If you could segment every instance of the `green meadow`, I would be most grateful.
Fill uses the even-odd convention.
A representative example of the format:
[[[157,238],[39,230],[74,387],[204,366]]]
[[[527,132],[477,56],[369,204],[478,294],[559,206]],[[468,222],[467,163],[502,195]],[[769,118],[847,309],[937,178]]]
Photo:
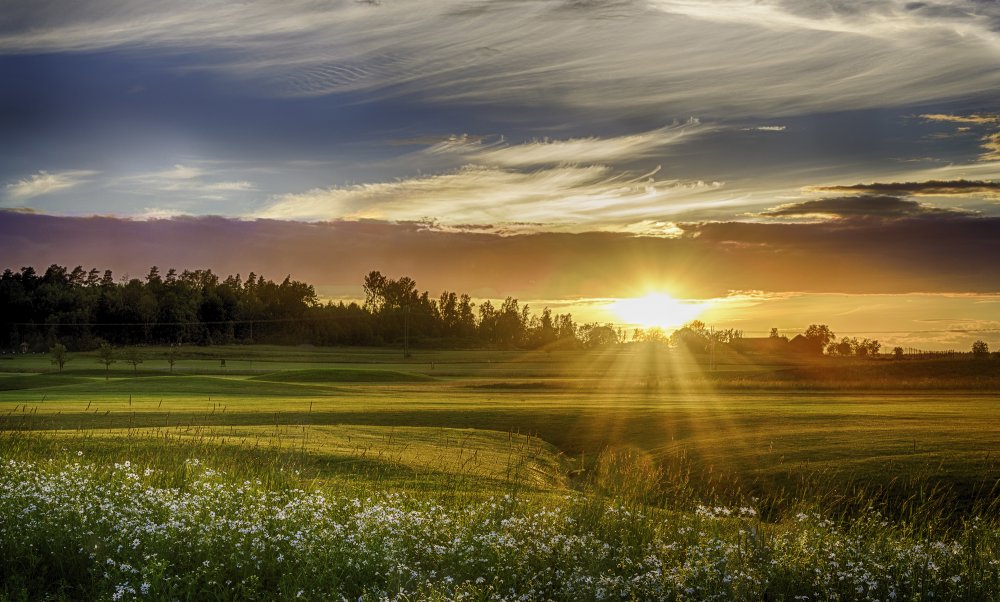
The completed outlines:
[[[564,488],[590,475],[603,454],[625,451],[658,468],[683,473],[699,492],[769,496],[823,483],[834,495],[850,487],[888,488],[902,494],[918,484],[952,492],[963,502],[990,491],[996,476],[1000,435],[998,368],[995,361],[944,360],[753,363],[741,358],[711,366],[669,348],[634,346],[609,351],[579,352],[427,351],[405,360],[394,350],[251,347],[190,348],[170,370],[162,349],[145,349],[142,363],[132,367],[119,360],[106,371],[94,355],[76,354],[60,373],[42,355],[0,360],[0,427],[21,445],[43,447],[49,439],[105,448],[110,441],[207,442],[238,448],[247,444],[296,451],[312,467],[308,479],[332,480],[351,470],[349,459],[377,457],[435,480],[475,450],[477,464],[495,464],[525,442],[566,474],[550,481]]]
[[[81,510],[65,516],[65,504],[105,508],[121,497],[134,506],[215,486],[226,503],[211,512],[246,512],[281,513],[251,504],[245,486],[257,497],[323,495],[416,512],[438,504],[476,538],[475,514],[504,499],[506,521],[564,512],[573,520],[544,537],[600,536],[613,548],[638,537],[642,544],[615,561],[589,549],[576,577],[526,577],[557,561],[548,553],[502,560],[521,569],[504,576],[468,567],[455,549],[447,563],[394,540],[370,545],[399,551],[407,560],[379,557],[381,568],[368,577],[346,578],[344,556],[335,575],[299,566],[293,580],[267,561],[273,577],[255,583],[245,568],[198,570],[189,582],[166,579],[193,558],[224,552],[198,548],[181,560],[160,549],[156,575],[98,570],[95,561],[136,568],[147,561],[96,554],[68,535],[63,553],[76,546],[77,564],[62,567],[58,550],[45,550],[42,531],[3,530],[5,596],[209,598],[325,598],[333,593],[352,599],[707,599],[880,599],[938,591],[953,599],[994,598],[997,579],[995,488],[1000,477],[1000,363],[993,360],[817,360],[698,358],[652,344],[590,351],[417,351],[408,359],[395,350],[263,347],[192,347],[168,366],[165,349],[145,348],[136,366],[120,360],[106,368],[94,354],[75,353],[60,373],[43,354],[0,359],[0,445],[8,487],[32,473],[54,481],[38,491],[58,490],[62,479],[84,479],[103,501],[52,502],[40,523],[62,524],[59,538],[96,518]],[[810,529],[828,530],[838,554],[856,545],[910,550],[894,561],[880,556],[881,577],[818,584],[807,563],[787,574],[762,564],[819,535]],[[951,545],[987,520],[977,543],[950,559],[952,569],[911,574],[916,551],[906,546]],[[664,572],[641,588],[625,585],[638,576],[624,559],[675,563],[685,571]],[[45,505],[16,486],[0,509],[6,519]],[[697,570],[689,563],[715,541],[726,558]],[[632,518],[608,531],[609,512],[625,512]],[[677,539],[685,521],[695,521],[693,540]],[[245,590],[222,587],[227,569]],[[384,576],[405,564],[410,578]],[[603,587],[585,581],[586,575],[610,579]],[[136,550],[147,545],[145,536],[135,535]],[[203,513],[188,518],[205,529]],[[298,561],[312,566],[304,548]]]

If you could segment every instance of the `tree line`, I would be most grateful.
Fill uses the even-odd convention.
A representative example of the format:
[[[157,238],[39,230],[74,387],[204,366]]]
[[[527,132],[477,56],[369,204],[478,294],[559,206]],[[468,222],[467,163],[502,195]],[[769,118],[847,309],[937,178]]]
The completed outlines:
[[[724,346],[740,351],[789,352],[864,357],[878,355],[881,345],[876,339],[839,338],[825,325],[812,325],[791,341],[773,329],[768,339],[744,339],[743,332],[735,329],[714,330],[697,319],[668,334],[661,328],[635,329],[628,333],[610,324],[593,323],[577,324],[571,314],[553,313],[547,306],[538,314],[511,296],[498,303],[487,300],[474,302],[468,294],[446,291],[433,298],[408,276],[392,279],[375,270],[363,277],[363,302],[321,302],[312,286],[287,277],[278,283],[251,272],[245,279],[238,274],[221,278],[208,269],[162,272],[154,265],[144,278],[115,277],[110,270],[69,268],[53,264],[40,274],[32,267],[4,271],[0,277],[0,351],[81,351],[141,345],[196,345],[241,343],[449,347],[537,348],[585,348],[625,342],[668,343],[706,354]],[[972,346],[975,356],[988,356],[988,346],[980,340]],[[902,347],[892,351],[901,356]]]
[[[528,348],[589,346],[622,340],[623,332],[598,323],[578,325],[569,313],[557,314],[546,307],[538,314],[511,296],[496,304],[488,300],[475,303],[468,294],[446,291],[433,298],[409,277],[389,278],[374,270],[363,279],[364,303],[320,302],[313,286],[287,277],[278,283],[251,272],[245,279],[238,274],[221,278],[210,270],[161,271],[154,266],[144,278],[124,277],[116,279],[111,271],[52,265],[40,274],[32,267],[4,271],[0,278],[0,350],[45,351],[58,344],[75,351],[97,349],[104,343],[113,346],[252,343],[336,345],[395,345],[405,342],[417,346],[490,346],[500,348]]]

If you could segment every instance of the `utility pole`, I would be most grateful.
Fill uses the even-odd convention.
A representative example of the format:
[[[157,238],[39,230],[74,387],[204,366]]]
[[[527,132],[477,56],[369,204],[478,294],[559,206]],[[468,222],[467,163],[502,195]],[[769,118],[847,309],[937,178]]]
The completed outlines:
[[[715,372],[716,366],[716,361],[715,357],[716,347],[716,338],[714,328],[714,326],[710,328],[710,370]]]

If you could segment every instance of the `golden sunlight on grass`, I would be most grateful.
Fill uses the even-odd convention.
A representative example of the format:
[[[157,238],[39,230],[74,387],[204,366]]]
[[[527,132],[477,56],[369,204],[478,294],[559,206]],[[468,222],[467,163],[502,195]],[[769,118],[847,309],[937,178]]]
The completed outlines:
[[[676,299],[668,294],[660,292],[651,292],[642,297],[621,299],[611,303],[609,308],[621,321],[646,328],[657,327],[665,329],[675,329],[699,316],[707,308],[705,303],[693,303]]]

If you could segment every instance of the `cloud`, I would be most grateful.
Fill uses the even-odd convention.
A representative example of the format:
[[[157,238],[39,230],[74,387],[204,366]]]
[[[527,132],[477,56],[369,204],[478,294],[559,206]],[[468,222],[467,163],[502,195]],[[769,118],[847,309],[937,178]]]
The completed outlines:
[[[315,189],[302,193],[281,195],[254,216],[259,218],[322,221],[338,219],[375,219],[412,222],[433,216],[444,225],[528,222],[581,229],[626,225],[656,216],[671,215],[699,205],[707,194],[717,192],[723,185],[717,182],[657,180],[654,172],[642,174],[618,171],[606,166],[561,165],[524,172],[504,168],[470,165],[448,173],[377,183]]]
[[[981,147],[985,151],[980,155],[980,159],[986,161],[1000,161],[1000,132],[994,132],[983,136]]]
[[[808,189],[812,191],[831,192],[851,192],[875,194],[922,196],[953,196],[972,195],[993,197],[1000,194],[1000,181],[994,180],[972,180],[958,179],[956,180],[931,180],[919,182],[875,182],[868,184],[861,183],[850,185],[816,186]]]
[[[995,293],[1000,277],[1000,218],[959,214],[879,220],[839,220],[811,223],[755,223],[723,222],[676,224],[682,235],[669,238],[606,232],[513,234],[504,236],[493,232],[444,232],[413,223],[404,224],[370,220],[311,223],[265,220],[235,220],[216,217],[131,220],[104,217],[80,218],[0,212],[0,242],[7,266],[65,264],[105,267],[119,272],[144,273],[153,264],[181,269],[210,268],[221,274],[257,272],[272,277],[292,276],[319,286],[357,286],[372,268],[394,275],[410,275],[429,291],[460,290],[484,297],[518,296],[533,299],[604,298],[632,294],[640,284],[655,283],[685,298],[716,298],[732,291],[863,293]]]
[[[1000,163],[992,162],[975,161],[967,163],[950,163],[899,172],[875,177],[875,180],[881,179],[890,183],[901,183],[933,181],[946,182],[964,180],[990,182],[1000,181]],[[803,188],[807,191],[816,191],[816,186]],[[859,186],[867,186],[863,182]]]
[[[192,180],[205,175],[205,170],[199,167],[187,166],[180,164],[175,164],[172,168],[164,170],[142,174],[133,177],[137,179],[175,181],[180,180]]]
[[[981,114],[974,114],[965,116],[950,114],[921,114],[920,118],[931,121],[950,123],[971,124],[975,124],[979,125],[1000,123],[1000,117],[995,115]]]
[[[961,210],[939,208],[892,196],[861,195],[861,196],[828,198],[785,204],[759,214],[768,217],[789,217],[793,218],[810,217],[817,217],[837,219],[848,219],[871,218],[885,219],[943,217],[949,217],[969,213]]]
[[[781,132],[787,130],[786,126],[782,125],[763,125],[753,127],[743,128],[742,127],[743,131],[750,131],[773,132]]]
[[[1000,10],[994,3],[954,0],[915,7],[893,0],[876,3],[850,1],[652,0],[609,3],[543,1],[470,3],[459,0],[405,0],[382,3],[290,1],[285,2],[209,3],[193,0],[164,3],[151,0],[80,0],[69,5],[13,0],[0,21],[0,53],[79,52],[123,48],[165,53],[183,69],[219,72],[269,94],[299,96],[351,93],[353,99],[395,97],[442,103],[501,103],[538,107],[644,111],[648,115],[785,115],[824,110],[881,107],[888,101],[903,105],[991,92],[1000,86],[1000,74],[996,69],[996,28]]]
[[[966,32],[982,35],[991,30],[999,13],[994,6],[972,0],[946,0],[936,3],[852,0],[718,0],[714,2],[702,2],[687,0],[654,0],[654,5],[665,11],[726,23],[738,23],[743,21],[764,22],[779,30],[800,29],[872,35],[889,35],[926,28],[930,22],[936,21]]]
[[[133,219],[140,220],[155,220],[181,217],[187,215],[183,212],[175,208],[163,207],[148,207],[132,217]]]
[[[150,194],[157,193],[181,193],[203,199],[222,200],[226,198],[226,193],[257,191],[256,184],[246,180],[218,180],[219,174],[215,171],[198,166],[175,164],[172,168],[123,176],[110,183],[114,186],[127,188],[131,192]]]
[[[70,189],[87,182],[89,177],[95,175],[100,172],[85,170],[70,170],[51,173],[43,170],[15,182],[6,185],[7,197],[15,201],[22,201],[32,198]]]
[[[465,136],[455,136],[439,142],[426,149],[425,153],[435,155],[447,154],[456,155],[468,160],[487,165],[519,168],[558,164],[607,164],[647,157],[655,153],[660,155],[665,147],[685,142],[714,128],[703,125],[696,118],[684,122],[637,134],[604,138],[594,137],[559,140],[537,140],[515,145],[511,145],[502,140],[490,142],[484,139]]]
[[[743,284],[757,284],[746,288],[814,292],[871,293],[946,292],[996,292],[995,281],[976,283],[977,278],[995,278],[1000,275],[1000,267],[990,267],[988,262],[1000,260],[1000,243],[993,230],[1000,226],[1000,218],[956,213],[929,216],[919,215],[888,220],[845,219],[808,223],[766,223],[722,222],[682,225],[685,230],[683,238],[697,240],[704,245],[716,247],[731,259],[734,270],[747,270],[759,275],[745,278],[737,276],[733,279]]]
[[[208,182],[201,185],[201,189],[209,191],[232,192],[254,191],[257,190],[256,185],[248,181],[243,180],[241,181],[230,181]]]
[[[967,116],[948,114],[923,114],[919,116],[928,121],[963,124],[970,124],[979,126],[996,128],[1000,127],[1000,115],[990,114],[972,114]],[[980,140],[980,146],[983,150],[979,157],[979,161],[1000,161],[1000,130],[996,130],[985,133]],[[971,129],[967,126],[957,128],[958,133],[966,133]]]
[[[615,167],[614,163],[627,164],[654,155],[664,157],[668,148],[712,129],[693,119],[642,133],[612,137],[594,137],[558,140],[535,140],[513,145],[502,139],[453,134],[415,153],[418,158],[445,156],[450,162],[461,161],[466,165],[449,171],[389,181],[321,188],[276,196],[253,217],[318,221],[341,219],[376,219],[394,221],[425,222],[432,217],[435,228],[468,230],[470,225],[491,224],[504,233],[544,228],[579,231],[585,229],[618,229],[650,231],[643,223],[654,223],[709,202],[724,187],[721,182],[687,181],[659,178],[659,168],[644,172]]]

